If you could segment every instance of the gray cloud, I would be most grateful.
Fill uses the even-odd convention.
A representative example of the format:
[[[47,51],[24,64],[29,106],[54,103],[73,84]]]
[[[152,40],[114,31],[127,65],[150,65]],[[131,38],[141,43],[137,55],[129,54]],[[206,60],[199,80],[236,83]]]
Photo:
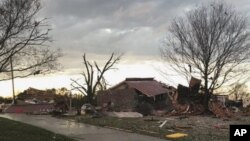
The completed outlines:
[[[91,61],[95,60],[100,64],[109,57],[111,52],[120,52],[125,53],[120,64],[116,65],[122,70],[118,73],[108,72],[111,76],[123,80],[131,70],[133,75],[128,77],[144,76],[139,74],[140,73],[150,77],[157,76],[157,70],[166,66],[165,64],[160,64],[159,48],[161,43],[167,32],[170,22],[176,17],[183,16],[188,11],[202,3],[207,3],[207,0],[41,0],[44,6],[39,16],[49,18],[49,21],[52,26],[51,37],[52,35],[54,42],[50,45],[57,48],[61,48],[65,55],[59,60],[64,67],[61,72],[51,75],[44,84],[71,83],[67,75],[74,78],[74,75],[81,73],[84,68],[82,61],[82,56],[84,52],[87,53],[87,58]],[[223,0],[236,8],[236,9],[249,17],[250,15],[250,0]],[[43,82],[42,77],[37,84],[29,80],[30,84],[26,83],[26,88],[35,84],[41,85]],[[183,80],[176,77],[168,77],[167,80],[178,84],[177,80]],[[59,75],[62,79],[59,81],[51,82],[53,75]],[[5,86],[11,86],[9,82],[1,82],[8,91],[12,89]],[[161,75],[157,79],[165,79]],[[23,81],[17,84],[23,85],[25,81]],[[220,0],[210,0],[213,1],[222,1]],[[143,69],[139,67],[144,66]],[[68,78],[62,78],[66,76]]]
[[[186,12],[201,3],[205,3],[205,0],[48,0],[43,2],[44,6],[41,16],[49,17],[53,28],[52,35],[55,41],[52,45],[63,49],[66,54],[64,65],[71,60],[80,60],[83,52],[99,55],[103,55],[108,54],[114,51],[117,52],[124,52],[129,56],[149,56],[159,57],[159,51],[160,42],[166,33],[169,24],[173,18],[181,16]],[[232,0],[226,1],[237,7],[243,7],[239,9],[244,12],[248,12],[250,2],[246,0],[242,0],[236,2]],[[67,64],[72,66],[72,62]]]

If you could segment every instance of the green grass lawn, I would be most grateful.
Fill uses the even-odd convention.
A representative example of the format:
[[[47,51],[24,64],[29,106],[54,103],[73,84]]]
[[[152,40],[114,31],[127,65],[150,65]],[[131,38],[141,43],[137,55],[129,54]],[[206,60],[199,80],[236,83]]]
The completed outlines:
[[[76,141],[74,140],[69,138],[61,135],[56,134],[52,132],[30,125],[25,124],[20,122],[14,121],[0,117],[0,141]]]

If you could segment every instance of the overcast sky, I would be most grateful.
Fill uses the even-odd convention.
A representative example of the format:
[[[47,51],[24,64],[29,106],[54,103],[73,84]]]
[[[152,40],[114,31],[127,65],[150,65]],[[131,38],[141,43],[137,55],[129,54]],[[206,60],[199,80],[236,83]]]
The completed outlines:
[[[51,35],[54,41],[50,46],[57,48],[61,48],[64,54],[60,61],[63,67],[61,71],[56,74],[45,76],[40,76],[33,78],[17,80],[17,89],[21,90],[27,87],[38,87],[42,85],[46,88],[49,81],[58,84],[63,81],[68,82],[59,86],[66,86],[70,83],[69,79],[80,73],[83,67],[81,57],[85,52],[90,60],[95,60],[101,63],[113,52],[120,53],[124,53],[122,60],[118,66],[119,70],[108,73],[114,78],[106,78],[115,83],[122,80],[126,77],[148,77],[150,76],[167,83],[178,83],[178,81],[173,82],[174,78],[170,78],[167,80],[160,75],[158,70],[164,66],[160,60],[159,48],[168,30],[168,26],[174,18],[182,16],[191,9],[208,1],[202,0],[42,0],[43,4],[43,8],[39,16],[48,18],[52,28]],[[224,1],[232,5],[239,11],[249,16],[250,14],[250,0],[226,0]],[[0,86],[10,90],[11,82],[0,82]],[[39,84],[33,83],[39,79]],[[52,87],[55,85],[49,85]]]
[[[53,30],[51,34],[54,40],[52,46],[58,47],[64,50],[65,56],[62,58],[64,67],[78,67],[77,61],[81,59],[83,52],[95,56],[91,59],[98,59],[103,60],[103,55],[108,55],[112,52],[120,52],[125,53],[124,60],[130,60],[130,56],[134,62],[137,57],[136,61],[140,61],[146,59],[157,59],[159,56],[159,47],[167,32],[169,25],[173,18],[183,16],[186,12],[200,4],[208,1],[202,0],[48,0],[43,2],[44,7],[40,14],[41,16],[50,18],[50,22]],[[250,0],[243,0],[231,1],[227,0],[226,2],[233,5],[241,11],[249,15],[250,4]]]

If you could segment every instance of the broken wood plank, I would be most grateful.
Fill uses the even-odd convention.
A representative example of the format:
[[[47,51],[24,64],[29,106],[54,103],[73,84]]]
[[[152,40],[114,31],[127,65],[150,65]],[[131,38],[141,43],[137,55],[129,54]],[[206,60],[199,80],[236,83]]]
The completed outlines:
[[[167,122],[167,120],[166,120],[158,127],[162,128]]]

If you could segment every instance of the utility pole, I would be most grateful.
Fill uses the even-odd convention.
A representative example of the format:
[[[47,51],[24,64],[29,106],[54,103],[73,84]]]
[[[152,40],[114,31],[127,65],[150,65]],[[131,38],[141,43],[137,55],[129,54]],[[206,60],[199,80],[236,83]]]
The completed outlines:
[[[70,90],[69,92],[70,100],[69,111],[70,115],[72,112],[72,94]]]
[[[14,73],[13,68],[12,55],[10,58],[11,72],[12,85],[13,95],[13,99],[12,103],[14,106],[15,102],[15,95],[14,82]]]

